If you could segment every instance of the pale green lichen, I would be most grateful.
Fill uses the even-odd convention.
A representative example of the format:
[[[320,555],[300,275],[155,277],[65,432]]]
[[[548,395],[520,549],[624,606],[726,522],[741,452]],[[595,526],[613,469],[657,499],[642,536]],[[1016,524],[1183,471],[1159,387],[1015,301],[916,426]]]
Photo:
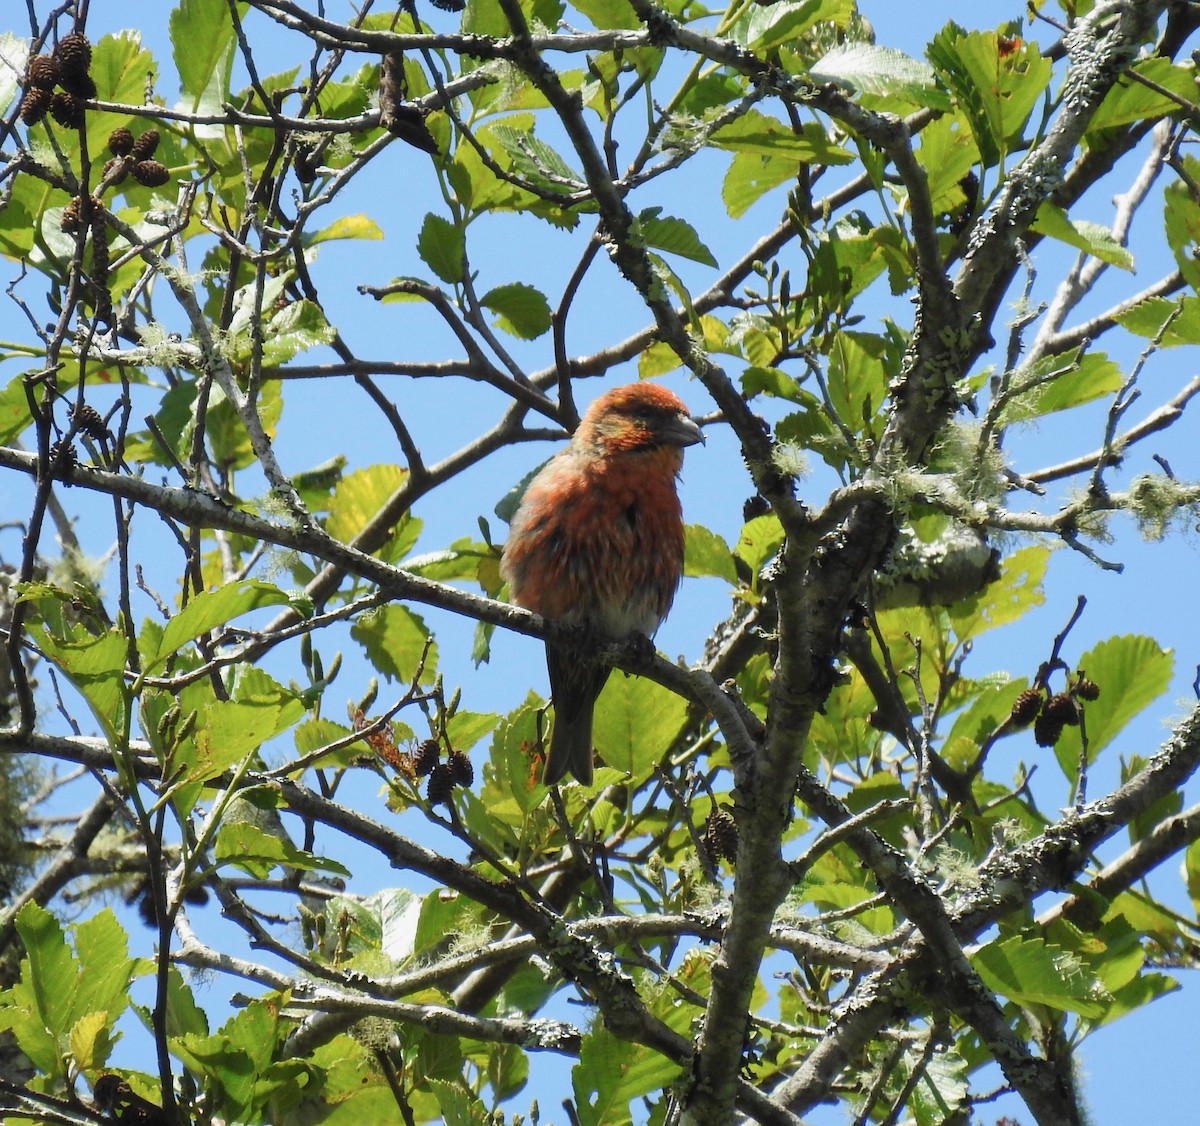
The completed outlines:
[[[1184,512],[1196,510],[1197,491],[1195,487],[1163,475],[1146,475],[1135,478],[1128,491],[1129,509],[1136,520],[1140,534],[1149,541],[1156,542],[1162,540],[1171,526]]]

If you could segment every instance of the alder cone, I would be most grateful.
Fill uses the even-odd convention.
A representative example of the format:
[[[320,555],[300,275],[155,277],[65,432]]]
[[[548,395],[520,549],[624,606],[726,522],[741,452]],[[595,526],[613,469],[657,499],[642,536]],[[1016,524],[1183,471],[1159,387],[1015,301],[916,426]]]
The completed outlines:
[[[92,60],[92,49],[89,39],[82,32],[74,32],[61,39],[55,49],[54,54],[62,75],[71,76],[86,74]]]
[[[52,463],[58,460],[62,456],[61,470],[64,477],[69,477],[78,464],[78,456],[77,452],[72,444],[65,444],[61,441],[56,441],[49,448],[49,459]]]
[[[1034,721],[1042,708],[1043,698],[1041,691],[1035,688],[1029,688],[1020,693],[1013,704],[1010,719],[1013,724],[1019,726],[1025,726]]]
[[[447,763],[438,763],[430,773],[427,789],[427,796],[431,805],[450,804],[452,792],[455,784],[451,769]]]
[[[22,122],[28,126],[34,125],[43,119],[50,108],[54,96],[50,89],[34,86],[27,89],[22,98],[20,106],[20,115]]]
[[[135,143],[132,133],[127,127],[118,127],[110,133],[108,141],[109,151],[116,157],[123,157],[131,154]]]
[[[27,70],[26,86],[51,90],[59,83],[60,73],[59,64],[52,54],[39,54],[30,59]]]
[[[130,155],[137,161],[144,161],[152,157],[158,146],[160,139],[160,133],[154,129],[148,129],[131,142]]]
[[[80,128],[84,124],[85,116],[85,108],[81,102],[72,95],[63,91],[53,93],[50,104],[50,112],[55,121],[65,128]]]
[[[1047,700],[1043,708],[1043,714],[1053,717],[1064,725],[1079,725],[1079,712],[1078,705],[1068,693],[1059,693]]]
[[[77,426],[81,432],[96,440],[107,437],[108,432],[102,417],[95,408],[87,404],[77,406],[73,403],[68,409],[68,416]]]
[[[465,753],[455,750],[449,754],[447,763],[452,778],[455,783],[465,787],[471,786],[474,780],[474,770],[469,758]]]
[[[65,74],[60,78],[60,83],[65,90],[77,98],[82,100],[95,99],[98,93],[96,84],[89,74],[85,73],[71,75]]]
[[[134,164],[132,172],[135,179],[141,184],[147,187],[157,187],[166,184],[170,177],[169,170],[162,164],[155,160],[142,160]]]
[[[440,752],[439,744],[434,738],[423,741],[412,753],[411,758],[415,774],[420,777],[430,774],[438,763]]]
[[[60,229],[67,233],[77,233],[80,227],[81,197],[75,197],[64,208],[60,222]]]
[[[710,852],[715,859],[724,859],[732,863],[736,858],[738,843],[738,830],[733,816],[725,808],[719,807],[711,811],[706,821],[704,837],[705,843]]]
[[[1034,723],[1034,736],[1036,744],[1042,747],[1052,747],[1058,742],[1064,727],[1064,723],[1062,719],[1043,710]]]

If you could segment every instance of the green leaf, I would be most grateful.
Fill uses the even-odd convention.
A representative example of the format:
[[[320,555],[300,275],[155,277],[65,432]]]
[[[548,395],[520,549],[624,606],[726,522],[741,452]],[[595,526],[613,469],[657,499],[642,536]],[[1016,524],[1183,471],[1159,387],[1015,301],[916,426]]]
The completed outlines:
[[[322,344],[330,343],[336,335],[336,331],[328,322],[319,306],[306,299],[288,303],[281,309],[271,315],[265,328],[262,352],[262,363],[267,367],[278,367],[286,363],[299,353]]]
[[[972,597],[960,600],[947,609],[956,637],[961,641],[972,639],[986,631],[1016,620],[1044,602],[1043,582],[1050,555],[1049,549],[1034,545],[1015,551],[1001,562],[1001,577]]]
[[[806,123],[798,132],[777,119],[751,109],[732,122],[721,127],[709,136],[707,144],[731,151],[770,157],[786,157],[798,163],[816,163],[827,165],[850,163],[854,158],[850,152],[832,143],[822,127],[814,123]]]
[[[555,150],[532,133],[532,115],[528,127],[522,128],[506,123],[498,123],[489,130],[511,162],[512,169],[534,184],[556,192],[572,192],[585,187],[585,181]]]
[[[460,751],[468,751],[483,738],[494,730],[501,718],[497,713],[478,713],[459,710],[447,721],[447,736],[453,748]]]
[[[10,32],[6,31],[0,34],[0,112],[6,112],[16,93],[20,84],[20,78],[26,71],[29,49],[27,40],[23,37],[19,37]]]
[[[640,355],[638,361],[638,380],[643,380],[663,375],[682,367],[682,362],[674,349],[666,342],[656,341],[645,349]]]
[[[605,764],[638,780],[646,777],[670,747],[671,742],[678,734],[686,714],[686,705],[680,697],[654,682],[614,670],[596,705],[593,732],[594,743]]]
[[[66,942],[65,936],[57,920],[36,902],[28,901],[17,913],[15,925],[25,951],[19,982],[9,991],[15,1001],[38,1020],[40,1035],[23,1038],[21,1045],[37,1066],[52,1076],[58,1073],[63,1063],[58,1044],[65,1041],[74,1020],[71,1003],[72,987],[76,981],[78,966]]]
[[[1051,61],[1042,57],[1037,44],[1018,41],[1010,48],[1010,38],[1002,45],[997,31],[966,31],[952,21],[929,45],[927,56],[958,102],[968,121],[985,164],[993,166],[1019,145],[1024,127],[1035,104],[1040,100],[1053,74]]]
[[[1153,638],[1142,635],[1122,635],[1101,642],[1080,657],[1078,668],[1101,689],[1098,700],[1082,703],[1088,740],[1088,762],[1092,762],[1131,720],[1168,689],[1173,674],[1174,660],[1172,651],[1162,649]],[[1081,735],[1079,727],[1067,726],[1053,749],[1067,779],[1075,780],[1078,768]]]
[[[662,207],[652,207],[641,211],[637,217],[638,228],[645,244],[713,267],[717,267],[717,261],[691,224],[679,218],[661,215]]]
[[[1088,124],[1088,142],[1095,144],[1095,135],[1098,131],[1128,125],[1139,121],[1179,112],[1180,102],[1131,77],[1115,84],[1109,91]],[[1194,102],[1196,97],[1195,66],[1172,63],[1169,58],[1155,57],[1138,61],[1128,68],[1127,75],[1135,75],[1169,91],[1188,102]]]
[[[598,30],[606,30],[622,28],[627,29],[639,28],[641,23],[629,0],[572,0],[572,7],[584,14]]]
[[[304,236],[304,246],[313,246],[326,241],[347,239],[364,240],[382,240],[384,236],[383,230],[374,219],[366,215],[358,214],[338,218],[329,225],[314,233]]]
[[[745,524],[734,552],[749,568],[756,575],[767,562],[774,558],[783,542],[783,530],[778,518],[773,512],[765,515],[756,517]]]
[[[731,218],[739,218],[763,196],[781,184],[795,180],[798,169],[797,161],[793,158],[763,155],[755,152],[739,152],[733,157],[722,184],[722,200]]]
[[[142,654],[146,671],[152,671],[162,664],[169,655],[204,634],[242,615],[263,607],[287,604],[300,610],[304,604],[273,584],[255,579],[246,579],[229,583],[215,591],[196,594],[166,625],[153,650]]]
[[[595,1025],[584,1038],[581,1046],[579,1062],[572,1071],[572,1087],[581,1126],[624,1126],[632,1121],[630,1106],[641,1097],[665,1088],[681,1076],[682,1068],[658,1051],[616,1036],[601,1025]]]
[[[761,54],[795,41],[816,24],[826,22],[845,28],[854,9],[853,3],[848,0],[780,0],[772,5],[752,5],[730,28],[730,37],[750,50]]]
[[[90,73],[97,86],[99,98],[111,102],[139,105],[144,101],[147,77],[157,75],[158,68],[150,52],[142,47],[140,35],[136,30],[124,30],[115,34],[103,36],[95,45]],[[89,112],[87,116],[87,134],[89,149],[94,154],[106,151],[107,138],[114,127],[130,124],[124,114],[105,112]],[[162,148],[169,148],[170,142],[165,137]]]
[[[79,975],[72,1004],[73,1013],[79,1018],[89,1013],[99,1011],[107,1014],[109,1029],[129,1004],[129,987],[138,964],[128,956],[128,936],[110,909],[104,908],[95,915],[77,925],[74,930],[74,943],[79,959]]]
[[[68,1037],[68,1044],[73,1064],[83,1072],[95,1072],[102,1069],[107,1062],[113,1046],[112,1025],[107,1012],[96,1011],[79,1018],[71,1028]]]
[[[1019,1004],[1039,1004],[1091,1018],[1103,1015],[1111,996],[1074,954],[1039,938],[1028,939],[1016,935],[1003,939],[996,939],[979,949],[970,959],[987,987]]]
[[[419,255],[439,279],[449,284],[455,284],[462,280],[464,266],[465,240],[463,231],[446,219],[429,212],[425,218],[418,236],[417,247]]]
[[[235,42],[233,25],[227,0],[180,0],[179,5],[171,12],[169,24],[173,58],[188,109],[207,114],[220,113],[229,95],[229,83]]]
[[[167,1013],[166,1026],[168,1036],[173,1037],[185,1035],[207,1036],[209,1031],[207,1017],[203,1010],[196,1004],[193,992],[176,967],[172,966],[168,969],[167,982]]]
[[[1110,230],[1098,224],[1086,221],[1070,219],[1065,210],[1046,200],[1041,205],[1031,226],[1032,230],[1062,242],[1111,265],[1134,272],[1134,260],[1130,251],[1114,239]]]
[[[214,779],[258,750],[265,743],[290,725],[290,717],[280,701],[257,701],[214,700],[198,719],[192,747],[181,752],[178,763],[186,768],[184,779],[189,783],[198,783]]]
[[[47,658],[57,666],[85,698],[109,739],[117,746],[123,746],[129,728],[130,698],[124,675],[127,654],[126,641],[120,630],[114,628],[97,635],[91,634],[82,623],[71,627],[69,637],[58,636],[39,623],[29,625],[29,632]]]
[[[1115,392],[1125,383],[1125,374],[1105,353],[1089,351],[1080,357],[1078,348],[1070,352],[1039,360],[1026,372],[1028,390],[1017,393],[1004,409],[1002,416],[1006,425],[1040,417],[1054,412],[1071,409]]]
[[[483,786],[481,796],[494,816],[519,829],[524,826],[526,817],[538,806],[546,792],[540,785],[540,766],[534,755],[538,737],[538,715],[545,702],[531,692],[525,702],[498,722],[494,730],[488,759],[483,768]]]
[[[884,97],[902,95],[931,108],[947,111],[951,109],[950,98],[938,87],[935,73],[929,65],[894,48],[880,46],[860,41],[851,41],[835,47],[810,68],[810,76],[817,82],[834,82],[859,92]]]
[[[361,615],[351,629],[351,636],[361,644],[377,670],[391,681],[410,684],[416,675],[429,637],[429,632],[422,619],[402,605],[392,603]],[[431,683],[436,672],[437,646],[431,644],[420,677],[421,683]]]
[[[366,467],[344,476],[338,481],[330,503],[330,512],[325,525],[329,535],[342,542],[352,542],[393,495],[403,486],[407,479],[407,471],[395,464],[387,463]]]
[[[535,287],[522,283],[512,283],[494,288],[480,298],[480,304],[498,314],[496,325],[518,338],[527,340],[536,339],[551,328],[551,311],[546,297]]]
[[[1165,348],[1187,344],[1200,343],[1200,297],[1188,296],[1176,299],[1160,298],[1149,298],[1116,317],[1117,322],[1134,334],[1149,339],[1159,338],[1160,346]]]
[[[735,585],[738,581],[733,556],[729,547],[720,536],[701,525],[692,524],[685,527],[685,552],[684,575],[690,577],[711,576],[723,579]]]
[[[222,825],[218,831],[215,850],[216,861],[221,865],[230,864],[241,868],[257,878],[264,878],[276,867],[304,870],[326,870],[345,877],[352,875],[347,868],[336,862],[299,849],[286,836],[280,837],[248,821],[238,821]]]

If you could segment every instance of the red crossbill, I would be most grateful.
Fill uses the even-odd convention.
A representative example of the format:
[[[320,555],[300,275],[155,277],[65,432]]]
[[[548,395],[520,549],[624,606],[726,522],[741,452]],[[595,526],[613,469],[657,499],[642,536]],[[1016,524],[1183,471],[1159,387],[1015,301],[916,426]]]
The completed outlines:
[[[621,640],[636,634],[652,635],[667,614],[682,574],[685,535],[675,481],[682,465],[682,448],[704,440],[679,397],[657,384],[637,383],[606,392],[589,407],[569,444],[530,481],[510,526],[500,568],[515,603],[548,618],[582,625],[603,640]],[[543,780],[549,786],[572,774],[585,785],[593,778],[592,720],[595,702],[611,669],[574,648],[548,641],[547,658],[555,717]]]

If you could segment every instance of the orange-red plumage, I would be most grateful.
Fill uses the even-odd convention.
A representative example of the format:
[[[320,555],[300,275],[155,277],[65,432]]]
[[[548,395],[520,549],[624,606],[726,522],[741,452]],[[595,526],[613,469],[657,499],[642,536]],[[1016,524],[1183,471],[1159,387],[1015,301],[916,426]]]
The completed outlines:
[[[668,612],[682,573],[684,532],[675,482],[682,465],[682,447],[704,440],[679,397],[658,384],[638,383],[611,390],[591,404],[569,444],[532,479],[512,520],[500,568],[516,603],[543,616],[582,625],[605,638],[620,639],[636,633],[652,635]],[[610,670],[576,650],[550,643],[546,644],[555,721],[543,779],[548,786],[571,774],[587,785],[592,779],[592,711]]]

